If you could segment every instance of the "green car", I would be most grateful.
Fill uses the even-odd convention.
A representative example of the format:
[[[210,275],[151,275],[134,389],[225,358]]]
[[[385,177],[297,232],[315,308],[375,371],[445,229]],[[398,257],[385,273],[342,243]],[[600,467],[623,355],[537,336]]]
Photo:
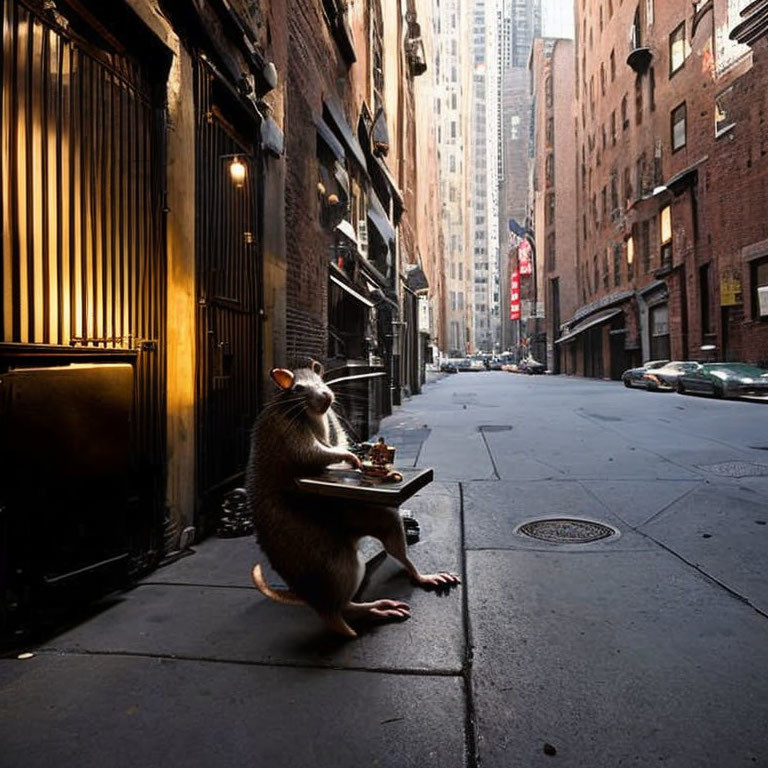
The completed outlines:
[[[760,396],[768,398],[768,371],[745,363],[706,363],[700,364],[692,370],[686,372],[677,379],[676,388],[679,393],[691,393],[704,394],[720,397]]]

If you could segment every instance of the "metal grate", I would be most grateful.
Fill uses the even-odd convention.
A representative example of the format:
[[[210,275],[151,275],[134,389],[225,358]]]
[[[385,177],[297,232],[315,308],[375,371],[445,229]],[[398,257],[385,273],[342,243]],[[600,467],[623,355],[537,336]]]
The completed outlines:
[[[220,75],[206,60],[200,59],[196,71],[197,148],[196,167],[197,222],[198,358],[197,380],[198,418],[197,466],[199,495],[206,502],[217,503],[215,495],[241,476],[248,457],[250,430],[257,414],[260,392],[260,262],[259,195],[261,180],[261,159],[258,146],[259,126],[256,120],[239,102]],[[241,186],[234,185],[228,169],[235,155],[246,165],[246,177]]]
[[[522,525],[517,529],[518,533],[536,539],[553,543],[571,544],[576,543],[587,543],[611,537],[617,534],[616,530],[606,525],[592,521],[564,518],[556,518],[531,521]]]

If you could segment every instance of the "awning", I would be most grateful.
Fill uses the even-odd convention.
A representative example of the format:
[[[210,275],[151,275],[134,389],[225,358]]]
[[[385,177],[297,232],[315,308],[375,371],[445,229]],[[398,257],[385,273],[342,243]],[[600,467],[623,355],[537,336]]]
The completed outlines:
[[[330,277],[331,282],[332,282],[338,286],[347,293],[365,305],[370,308],[374,308],[374,303],[365,297],[342,280],[331,274]]]
[[[395,221],[398,221],[404,210],[404,202],[403,197],[391,172],[384,160],[374,155],[373,159],[383,176],[394,203],[394,215]]]
[[[411,269],[407,271],[405,282],[406,287],[410,290],[415,293],[427,291],[429,287],[429,284],[426,276],[422,268],[415,264]]]
[[[368,218],[375,227],[383,240],[388,245],[395,240],[395,230],[390,221],[387,214],[375,193],[371,190],[369,194],[370,205],[368,211]]]
[[[362,170],[367,174],[368,170],[363,150],[348,123],[340,106],[334,101],[328,98],[323,101],[324,106],[323,115],[324,119],[328,120],[336,130],[342,141]]]
[[[708,160],[708,156],[704,156],[698,160],[674,175],[667,181],[664,185],[676,195],[680,195],[686,188],[695,184],[698,178],[698,167]]]
[[[339,162],[343,163],[345,159],[345,151],[343,146],[338,140],[331,129],[322,118],[316,118],[314,122],[319,136],[332,154],[334,155]]]
[[[556,339],[554,343],[557,344],[569,341],[588,329],[605,322],[622,313],[624,311],[619,308],[614,308],[596,314],[581,322],[576,325],[560,338]]]
[[[336,226],[336,230],[356,245],[358,244],[356,231],[353,226],[348,220],[344,219]]]

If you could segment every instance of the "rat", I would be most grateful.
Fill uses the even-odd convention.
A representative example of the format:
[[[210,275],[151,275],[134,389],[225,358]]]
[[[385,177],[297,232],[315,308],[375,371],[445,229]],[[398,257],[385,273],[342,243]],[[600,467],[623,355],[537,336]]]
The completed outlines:
[[[331,630],[350,638],[358,636],[347,620],[403,620],[410,617],[410,606],[403,601],[384,599],[362,603],[352,601],[364,578],[364,564],[359,552],[359,540],[367,535],[379,539],[387,552],[402,564],[414,583],[425,588],[449,589],[460,582],[458,575],[447,572],[422,575],[407,555],[403,524],[397,508],[298,495],[294,489],[295,478],[318,473],[331,464],[345,462],[358,469],[362,462],[350,450],[347,436],[333,408],[334,394],[322,378],[324,371],[320,362],[311,361],[309,367],[296,369],[274,368],[269,375],[278,388],[275,398],[262,410],[253,427],[246,481],[257,539],[274,570],[283,578],[289,589],[274,589],[267,584],[259,563],[252,568],[253,583],[264,595],[279,603],[310,605]]]

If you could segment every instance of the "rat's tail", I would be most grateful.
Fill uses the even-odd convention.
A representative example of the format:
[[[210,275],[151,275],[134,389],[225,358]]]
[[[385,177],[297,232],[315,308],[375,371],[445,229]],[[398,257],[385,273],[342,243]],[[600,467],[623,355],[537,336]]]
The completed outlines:
[[[286,589],[273,589],[265,581],[260,564],[254,564],[252,571],[252,580],[255,586],[262,594],[278,603],[288,605],[306,605],[306,603],[293,592]]]

